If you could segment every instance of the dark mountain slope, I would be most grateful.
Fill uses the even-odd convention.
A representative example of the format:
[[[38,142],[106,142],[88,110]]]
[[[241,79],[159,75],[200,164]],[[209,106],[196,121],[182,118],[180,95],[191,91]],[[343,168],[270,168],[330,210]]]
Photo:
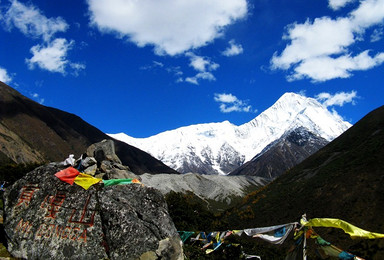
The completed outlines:
[[[300,127],[289,131],[280,138],[269,145],[251,160],[247,162],[232,172],[228,175],[239,175],[256,176],[273,179],[284,173],[285,171],[301,162],[315,152],[326,145],[329,142],[323,138],[312,133],[303,127]]]
[[[1,161],[11,160],[17,163],[57,161],[63,160],[71,153],[78,157],[85,151],[87,147],[93,143],[98,142],[104,139],[113,139],[77,116],[54,108],[43,106],[23,96],[15,90],[5,84],[0,82],[0,157]],[[134,147],[116,140],[114,140],[117,154],[124,164],[129,166],[135,173],[140,174],[145,172],[154,173],[178,173],[146,153]]]
[[[260,226],[280,224],[299,220],[302,213],[307,213],[309,218],[320,217],[340,218],[366,230],[384,233],[384,136],[384,106],[371,112],[339,137],[300,164],[290,170],[265,187],[248,195],[240,206],[227,213],[225,220],[235,226],[230,228],[242,228],[252,226]],[[384,240],[368,241],[353,240],[334,231],[327,230],[326,234],[337,241],[340,246],[345,246],[363,254],[369,259],[384,259]]]

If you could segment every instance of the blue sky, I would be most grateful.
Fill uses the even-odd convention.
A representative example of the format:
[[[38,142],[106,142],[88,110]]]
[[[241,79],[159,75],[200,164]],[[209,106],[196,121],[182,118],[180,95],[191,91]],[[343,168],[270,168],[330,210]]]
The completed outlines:
[[[238,125],[248,122],[270,106],[285,92],[301,93],[309,97],[314,97],[348,121],[354,123],[372,110],[383,105],[384,33],[384,0],[256,0],[252,1],[240,0],[60,0],[0,0],[0,79],[26,96],[44,105],[54,107],[77,115],[106,133],[124,132],[134,137],[146,137],[165,131],[192,124],[228,121]]]

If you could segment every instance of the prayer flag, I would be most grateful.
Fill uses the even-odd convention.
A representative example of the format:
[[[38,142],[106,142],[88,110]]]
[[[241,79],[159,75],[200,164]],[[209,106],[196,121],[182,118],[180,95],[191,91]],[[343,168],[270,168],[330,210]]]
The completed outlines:
[[[96,178],[86,174],[80,173],[79,174],[75,179],[73,182],[82,187],[86,190],[87,190],[93,185],[101,181],[103,179]]]
[[[55,176],[61,180],[65,182],[71,184],[69,185],[73,185],[74,181],[74,180],[80,173],[78,170],[72,167],[69,167],[56,173]]]
[[[140,185],[140,181],[137,179],[129,178],[131,179],[117,179],[103,180],[104,186],[121,185],[129,184],[134,183],[139,183]]]
[[[264,240],[271,243],[276,244],[282,244],[286,239],[297,223],[290,223],[288,224],[280,225],[268,227],[255,228],[249,229],[245,229],[244,232],[249,236],[256,237]]]
[[[371,239],[384,238],[384,234],[367,231],[357,227],[345,221],[339,219],[325,218],[314,218],[305,223],[304,226],[321,227],[328,227],[339,228],[343,230],[353,238],[364,238]]]

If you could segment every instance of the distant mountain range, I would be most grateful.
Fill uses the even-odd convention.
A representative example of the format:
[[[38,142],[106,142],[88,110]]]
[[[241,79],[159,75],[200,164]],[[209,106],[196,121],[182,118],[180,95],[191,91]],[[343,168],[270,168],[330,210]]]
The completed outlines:
[[[53,108],[41,105],[22,95],[18,92],[4,83],[0,82],[0,164],[9,163],[31,163],[35,162],[40,163],[55,161],[63,161],[69,154],[73,154],[78,158],[81,154],[85,152],[88,146],[104,139],[113,139],[98,129],[87,123],[78,116]],[[132,171],[137,174],[150,173],[178,173],[153,157],[137,148],[114,139],[115,145],[116,153],[124,164],[130,167]]]
[[[241,174],[254,175],[270,178],[274,178],[292,166],[300,162],[309,155],[316,151],[348,129],[352,125],[342,120],[339,116],[335,115],[313,98],[306,97],[293,93],[285,93],[276,103],[249,122],[239,126],[234,125],[227,121],[216,123],[201,124],[188,126],[168,131],[146,138],[134,138],[122,133],[108,135],[112,137],[144,150],[170,167],[182,173],[218,174],[225,175],[231,173],[235,175]],[[252,170],[244,170],[244,162],[253,161],[252,166],[256,160],[263,172],[256,172]],[[265,155],[263,160],[257,159],[261,157],[259,152]],[[283,155],[278,159],[277,154]]]

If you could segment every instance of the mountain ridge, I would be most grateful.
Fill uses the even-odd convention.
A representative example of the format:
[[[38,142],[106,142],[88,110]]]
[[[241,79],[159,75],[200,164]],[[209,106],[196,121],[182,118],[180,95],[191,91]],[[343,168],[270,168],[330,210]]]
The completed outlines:
[[[321,137],[314,134],[303,127],[299,127],[288,131],[281,137],[265,147],[262,151],[249,161],[245,163],[241,166],[228,174],[228,175],[233,176],[243,175],[252,176],[258,176],[271,179],[271,180],[281,175],[287,170],[301,162],[308,157],[316,152],[323,147],[328,144],[328,141]]]
[[[380,233],[384,233],[384,224],[382,220],[384,216],[384,163],[384,105],[367,114],[349,129],[324,147],[261,189],[248,194],[241,203],[225,213],[223,221],[231,224],[232,228],[241,229],[251,225],[256,226],[267,226],[279,223],[288,223],[295,219],[298,220],[302,214],[306,213],[308,218],[336,218],[344,220],[363,229]],[[352,239],[341,231],[322,228],[321,235],[328,241],[337,241],[337,245],[346,250],[366,259],[384,259],[384,245],[382,240]],[[238,219],[246,213],[246,218]]]
[[[239,126],[234,125],[228,121],[217,123],[196,124],[166,131],[146,138],[134,138],[122,133],[107,135],[122,141],[146,151],[170,167],[183,173],[192,172],[203,174],[227,174],[247,162],[264,149],[267,145],[281,137],[289,129],[294,129],[304,125],[310,131],[329,141],[334,139],[352,125],[342,120],[338,115],[333,114],[316,100],[293,93],[284,93],[272,106],[250,121]]]
[[[277,221],[283,223],[298,217],[305,212],[310,217],[327,217],[340,218],[364,227],[368,230],[384,230],[384,224],[380,221],[374,221],[384,217],[383,175],[384,169],[382,162],[384,158],[384,105],[369,113],[353,126],[327,145],[276,179],[261,190],[248,194],[242,204],[232,210],[230,220],[235,220],[238,211],[249,208],[254,212],[269,212],[267,214],[256,214],[248,220],[238,224],[243,226],[253,222],[262,225],[268,225]],[[274,216],[274,219],[268,218],[268,214]]]
[[[55,108],[44,106],[22,95],[17,91],[0,81],[0,163],[43,163],[51,161],[61,161],[68,157],[69,154],[73,154],[77,157],[84,153],[89,145],[102,141],[104,139],[110,139],[114,140],[116,153],[125,165],[129,166],[134,173],[141,174],[146,172],[153,173],[178,173],[147,153],[137,148],[112,138],[74,114],[68,113]]]

